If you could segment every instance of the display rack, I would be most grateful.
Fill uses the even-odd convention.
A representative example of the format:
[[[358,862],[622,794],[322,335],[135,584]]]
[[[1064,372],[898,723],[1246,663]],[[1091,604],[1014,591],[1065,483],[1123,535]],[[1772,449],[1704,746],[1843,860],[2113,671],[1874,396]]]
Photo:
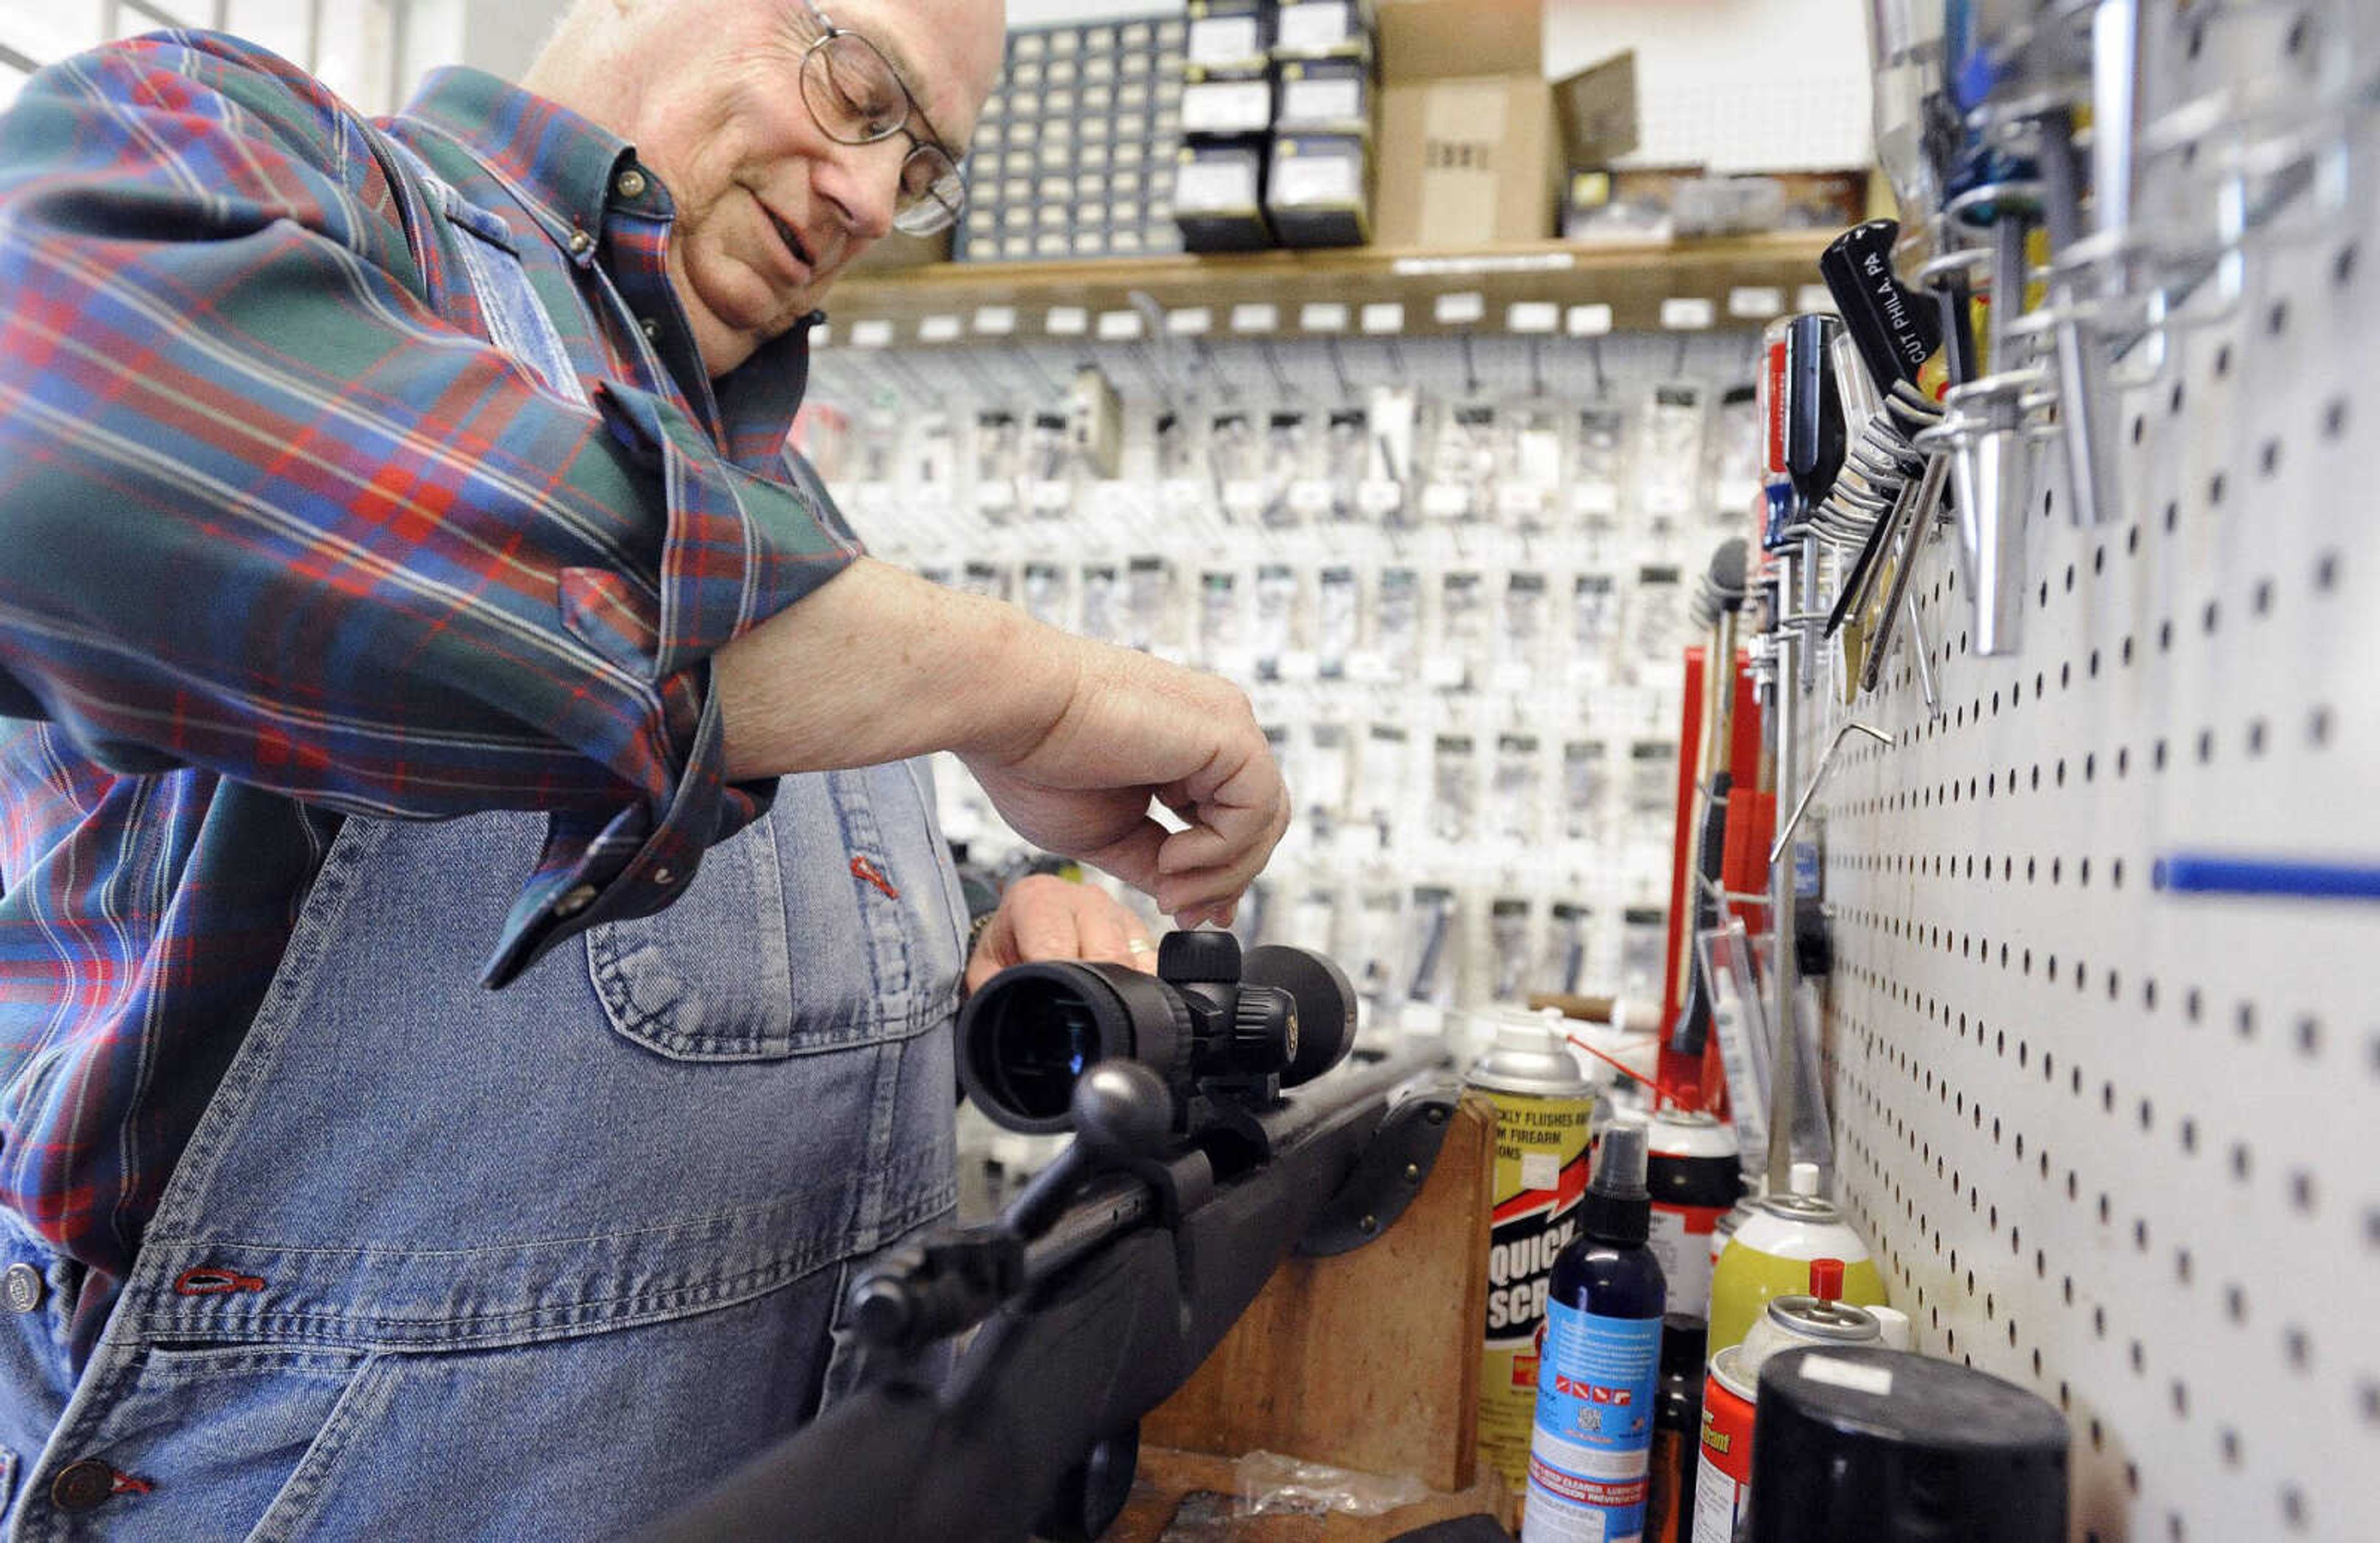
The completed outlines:
[[[834,290],[832,315],[835,339],[880,346],[964,346],[991,334],[1041,336],[1058,311],[1061,331],[1093,332],[1109,314],[1140,317],[1152,331],[1174,311],[1208,311],[1211,331],[1428,334],[1473,330],[1582,334],[1735,324],[1776,315],[1802,302],[1828,233],[1791,234],[1640,246],[1599,247],[1553,241],[1469,249],[1414,251],[1370,248],[1072,262],[938,264],[851,278]],[[1232,312],[1243,306],[1273,308],[1259,327]]]
[[[1898,741],[1848,745],[1814,806],[1836,952],[1826,1030],[1844,1197],[1929,1350],[2005,1376],[2059,1404],[2074,1425],[2078,1539],[2372,1539],[2380,1527],[2380,1022],[2368,968],[2380,954],[2380,904],[2176,892],[2160,866],[2190,854],[2339,865],[2380,865],[2379,528],[2372,492],[2380,432],[2368,371],[2380,344],[2380,202],[2362,195],[2316,184],[2246,237],[2236,298],[2211,274],[2179,310],[2160,369],[2150,338],[2119,363],[2134,379],[2112,421],[2125,507],[2107,524],[2075,528],[2055,446],[2043,456],[2028,526],[2022,648],[2014,657],[1979,658],[1949,539],[1934,546],[1914,579],[1941,688],[1930,712],[1903,653],[1879,694],[1815,717],[1804,758],[1854,719]],[[2347,10],[2278,6],[2184,17],[2153,43],[2169,65],[2167,103],[2251,79],[2268,90],[2337,65]],[[2380,151],[2368,113],[2330,169],[2368,179]]]

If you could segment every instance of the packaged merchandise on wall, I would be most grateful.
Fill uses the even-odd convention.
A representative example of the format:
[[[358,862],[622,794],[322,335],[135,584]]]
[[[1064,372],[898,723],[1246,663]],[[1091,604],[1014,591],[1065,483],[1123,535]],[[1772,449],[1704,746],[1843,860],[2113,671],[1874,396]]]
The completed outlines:
[[[1450,1007],[1548,990],[1657,993],[1674,788],[1682,572],[1697,569],[1717,468],[1706,428],[1675,419],[1719,400],[1674,346],[1577,345],[1534,371],[1515,349],[1406,339],[1391,363],[1339,374],[1314,344],[1163,336],[1129,348],[991,343],[957,358],[829,346],[817,358],[815,395],[839,415],[837,496],[878,553],[957,587],[1016,601],[1051,624],[1220,671],[1247,686],[1291,768],[1298,816],[1240,921],[1250,941],[1329,942],[1359,978],[1367,1034],[1426,1030]],[[996,859],[1016,842],[965,777],[941,779],[950,832]],[[1654,442],[1694,451],[1690,468],[1640,475]],[[1697,342],[1719,383],[1740,365],[1736,345]],[[1658,405],[1670,419],[1655,436],[1644,418]],[[1209,379],[1230,392],[1183,389]]]

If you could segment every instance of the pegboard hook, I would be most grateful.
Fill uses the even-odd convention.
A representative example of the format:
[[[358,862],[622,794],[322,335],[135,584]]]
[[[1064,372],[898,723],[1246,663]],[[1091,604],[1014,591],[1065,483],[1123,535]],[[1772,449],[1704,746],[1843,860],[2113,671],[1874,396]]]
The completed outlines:
[[[1854,720],[1842,725],[1830,741],[1809,782],[1798,798],[1786,823],[1778,833],[1768,854],[1768,861],[1773,867],[1786,850],[1811,801],[1829,772],[1834,759],[1843,741],[1854,731],[1864,733],[1889,748],[1895,744],[1893,735]]]

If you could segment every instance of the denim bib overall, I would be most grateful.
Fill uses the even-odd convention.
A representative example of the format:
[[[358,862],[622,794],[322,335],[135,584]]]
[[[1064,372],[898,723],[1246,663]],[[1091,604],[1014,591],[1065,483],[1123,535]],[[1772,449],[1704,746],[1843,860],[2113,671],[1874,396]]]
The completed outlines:
[[[542,841],[541,817],[504,812],[428,825],[348,818],[327,856],[264,1003],[180,1160],[103,1339],[79,1380],[67,1366],[63,1306],[75,1272],[19,1233],[6,1239],[0,1333],[0,1466],[10,1539],[598,1539],[660,1513],[810,1416],[829,1379],[834,1314],[851,1261],[944,1214],[953,1202],[952,1018],[962,965],[964,905],[934,818],[926,769],[916,763],[784,778],[771,815],[710,852],[677,903],[654,917],[591,928],[494,992],[476,975]],[[495,340],[561,391],[575,393],[550,325],[504,244],[466,235],[467,263]],[[433,183],[451,223],[478,213]]]

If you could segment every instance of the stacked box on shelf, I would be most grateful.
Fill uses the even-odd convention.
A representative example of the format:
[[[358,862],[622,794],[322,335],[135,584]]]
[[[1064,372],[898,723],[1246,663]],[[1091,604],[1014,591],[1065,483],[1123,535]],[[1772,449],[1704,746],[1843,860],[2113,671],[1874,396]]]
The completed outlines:
[[[1376,51],[1371,10],[1366,0],[1293,0],[1279,11],[1272,53],[1278,79],[1277,110],[1266,189],[1267,213],[1281,246],[1308,247],[1362,245],[1370,239],[1371,132],[1375,90]]]
[[[1175,217],[1184,249],[1197,252],[1260,249],[1274,244],[1264,213],[1263,189],[1274,109],[1274,82],[1269,51],[1276,11],[1271,0],[1189,0],[1186,39],[1187,63],[1181,107],[1183,137],[1176,157]]]
[[[968,213],[953,245],[953,258],[963,261],[1005,261],[1135,256],[1180,249],[1172,204],[1173,149],[1179,140],[1186,23],[1180,15],[1012,31],[1003,79],[985,105],[970,152]]]

